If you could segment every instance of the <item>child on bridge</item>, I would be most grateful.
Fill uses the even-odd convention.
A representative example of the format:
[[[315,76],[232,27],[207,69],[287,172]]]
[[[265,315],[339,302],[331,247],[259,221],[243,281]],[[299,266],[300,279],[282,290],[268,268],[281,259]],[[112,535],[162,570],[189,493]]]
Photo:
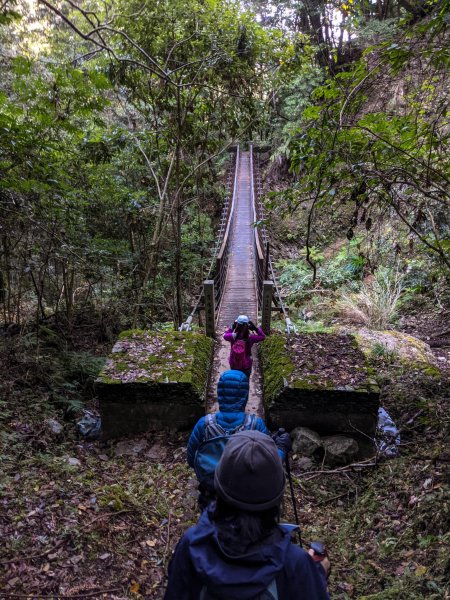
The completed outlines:
[[[217,394],[219,406],[219,412],[201,417],[195,426],[190,436],[187,447],[187,462],[195,471],[199,481],[199,506],[203,510],[215,496],[214,487],[214,472],[221,455],[230,436],[238,431],[245,430],[256,430],[269,436],[270,434],[263,420],[255,415],[245,413],[249,390],[249,382],[247,377],[243,372],[236,370],[230,370],[222,373],[217,386]],[[279,449],[280,457],[284,459],[291,446],[289,434],[285,433],[281,435],[277,434],[275,440]]]
[[[233,435],[227,444],[216,470],[214,481],[217,497],[202,514],[198,523],[184,534],[179,542],[169,565],[168,582],[164,600],[210,600],[214,598],[289,600],[329,600],[325,575],[329,569],[329,561],[313,562],[312,551],[307,552],[293,543],[291,535],[292,526],[278,524],[278,517],[285,486],[285,474],[275,443],[270,437],[258,431],[243,431]]]
[[[257,328],[249,318],[245,315],[239,315],[236,320],[223,336],[226,341],[230,342],[231,346],[229,358],[230,368],[244,372],[249,378],[250,376],[253,362],[251,352],[253,345],[264,340],[265,336],[264,332],[261,327]]]

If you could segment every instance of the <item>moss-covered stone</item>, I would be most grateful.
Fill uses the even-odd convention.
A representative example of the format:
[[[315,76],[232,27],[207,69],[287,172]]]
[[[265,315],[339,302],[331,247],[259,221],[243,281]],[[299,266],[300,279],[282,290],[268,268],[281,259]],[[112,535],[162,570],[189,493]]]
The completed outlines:
[[[105,366],[98,378],[97,383],[152,383],[187,382],[192,384],[198,393],[203,394],[208,377],[213,343],[211,339],[203,335],[191,332],[158,332],[139,330],[131,330],[120,333],[118,342],[114,346]]]
[[[286,339],[284,335],[278,334],[274,334],[267,337],[260,345],[260,354],[263,373],[264,385],[263,389],[265,406],[269,408],[273,401],[282,390],[287,380],[292,374],[294,370],[294,365],[286,349],[285,343]]]
[[[139,330],[131,330],[122,332],[95,384],[96,391],[99,397],[104,437],[114,437],[128,433],[169,427],[173,429],[188,429],[204,412],[205,394],[210,370],[214,342],[202,334],[191,332],[158,332]]]
[[[263,388],[266,417],[270,426],[274,428],[282,426],[289,430],[299,426],[309,427],[323,434],[363,432],[370,435],[374,433],[376,426],[379,401],[379,390],[367,365],[366,358],[359,348],[355,336],[319,333],[286,336],[278,334],[270,336],[260,346],[260,352],[263,375]]]
[[[362,329],[355,333],[355,338],[361,350],[365,355],[369,362],[373,359],[379,357],[391,358],[391,361],[397,361],[410,369],[417,369],[430,376],[441,376],[441,372],[438,367],[437,362],[428,344],[410,335],[397,331],[392,330],[386,331],[378,331]]]

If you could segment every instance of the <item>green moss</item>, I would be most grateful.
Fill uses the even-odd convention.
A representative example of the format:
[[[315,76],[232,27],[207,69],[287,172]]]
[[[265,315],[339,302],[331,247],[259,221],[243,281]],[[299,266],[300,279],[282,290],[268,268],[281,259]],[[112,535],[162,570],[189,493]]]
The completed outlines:
[[[311,390],[320,388],[323,389],[334,389],[335,387],[332,381],[328,380],[324,381],[317,375],[308,374],[304,379],[296,379],[289,384],[294,388],[299,389]]]
[[[101,381],[102,383],[109,384],[120,384],[123,382],[119,379],[110,377],[102,373],[100,375]]]
[[[101,383],[167,383],[171,382],[190,383],[199,394],[204,395],[211,365],[212,352],[214,344],[213,340],[199,333],[190,332],[129,330],[121,333],[105,367],[98,378]]]
[[[344,337],[333,334],[324,334],[310,333],[287,337],[280,334],[271,335],[260,346],[261,361],[263,372],[263,378],[264,402],[269,409],[286,384],[292,389],[301,390],[317,390],[328,391],[338,389],[354,393],[356,385],[359,392],[378,392],[378,388],[373,378],[374,370],[369,374],[367,370],[367,361],[363,353],[359,350],[357,341],[350,335]],[[351,386],[347,386],[348,381],[332,380],[333,375],[328,368],[328,353],[338,351],[343,357],[343,362],[349,363],[350,373],[355,383]]]
[[[137,329],[129,329],[131,330],[126,330],[120,333],[118,338],[119,340],[126,339],[130,338],[134,336],[138,336],[145,333],[145,330]]]
[[[185,332],[195,337],[195,347],[194,358],[190,375],[191,375],[191,382],[198,393],[203,394],[205,391],[209,375],[209,371],[212,364],[212,358],[214,345],[214,341],[210,338],[203,335],[190,332]]]
[[[425,366],[421,363],[420,362],[417,366],[420,368],[423,374],[432,377],[438,377],[442,375],[441,371],[436,367],[432,365]]]
[[[127,363],[123,362],[115,362],[115,369],[118,371],[125,371],[129,368],[128,367]]]
[[[291,360],[286,349],[286,338],[282,335],[274,334],[266,338],[260,345],[260,354],[263,373],[263,388],[264,402],[268,408],[275,399],[284,386],[284,381],[290,377],[294,370],[294,365]]]
[[[367,372],[372,375],[374,371],[373,365],[378,368],[378,363],[381,359],[385,364],[394,364],[403,369],[410,370],[419,370],[425,375],[433,377],[440,377],[442,374],[438,367],[431,363],[432,358],[427,345],[422,341],[410,335],[394,330],[376,332],[379,338],[371,339],[357,333],[353,335],[367,362]],[[392,340],[396,340],[395,345]]]

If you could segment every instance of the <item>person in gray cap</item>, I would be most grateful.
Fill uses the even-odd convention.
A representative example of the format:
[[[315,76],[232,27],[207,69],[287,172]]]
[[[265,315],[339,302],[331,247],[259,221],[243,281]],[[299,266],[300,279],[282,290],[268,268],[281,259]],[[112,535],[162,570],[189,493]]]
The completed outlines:
[[[215,498],[214,481],[214,473],[224,448],[229,439],[239,431],[248,430],[258,430],[269,437],[270,433],[262,418],[245,412],[249,391],[249,381],[245,374],[237,370],[229,370],[222,373],[217,384],[217,395],[219,407],[219,411],[200,418],[190,435],[187,446],[187,462],[195,470],[199,483],[199,505],[201,509],[205,508],[211,499]],[[280,457],[284,460],[291,447],[291,442],[288,434],[275,434],[274,438]]]
[[[243,431],[232,436],[225,449],[215,472],[215,484],[217,499],[202,514],[198,523],[183,535],[176,548],[169,566],[168,583],[164,600],[211,600],[215,599],[240,600],[328,600],[325,565],[314,561],[311,554],[294,544],[291,536],[292,526],[278,524],[279,510],[285,487],[285,476],[281,460],[274,442],[270,437],[258,431]]]

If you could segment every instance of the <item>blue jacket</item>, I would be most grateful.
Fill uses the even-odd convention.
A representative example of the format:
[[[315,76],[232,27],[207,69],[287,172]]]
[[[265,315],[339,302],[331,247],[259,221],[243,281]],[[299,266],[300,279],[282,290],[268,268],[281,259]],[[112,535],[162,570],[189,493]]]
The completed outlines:
[[[308,553],[293,543],[288,528],[282,525],[277,526],[270,538],[261,543],[246,547],[240,555],[235,554],[231,556],[222,549],[217,534],[217,527],[212,519],[210,511],[205,510],[196,526],[190,528],[183,536],[179,542],[169,566],[168,583],[164,600],[198,600],[203,586],[207,586],[210,591],[230,600],[249,600],[266,589],[275,578],[279,600],[329,600],[324,570],[319,563],[315,563]]]
[[[233,370],[229,370],[222,373],[217,386],[217,393],[220,412],[216,413],[216,422],[227,431],[231,431],[243,424],[245,417],[245,408],[247,403],[249,390],[249,384],[247,376],[241,371]],[[187,460],[189,465],[193,468],[196,451],[204,440],[205,430],[205,417],[201,417],[195,426],[188,441],[187,450]],[[264,433],[270,434],[263,420],[257,417],[255,429]]]

